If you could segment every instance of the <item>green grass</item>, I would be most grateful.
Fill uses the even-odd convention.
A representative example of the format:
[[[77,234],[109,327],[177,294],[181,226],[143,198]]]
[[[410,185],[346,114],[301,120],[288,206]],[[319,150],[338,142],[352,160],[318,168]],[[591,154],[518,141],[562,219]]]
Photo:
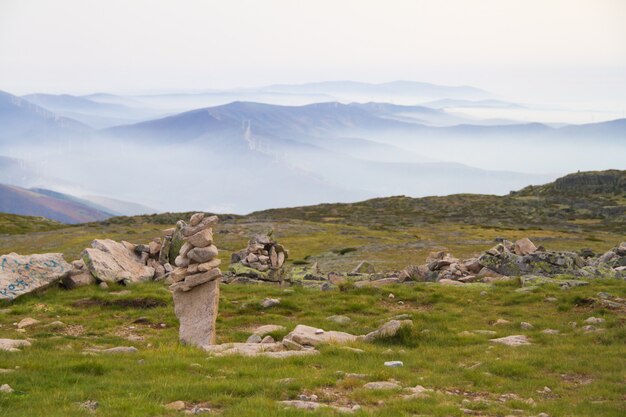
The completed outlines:
[[[162,284],[152,283],[133,286],[129,295],[117,296],[94,286],[71,291],[52,289],[45,294],[25,296],[0,312],[0,337],[34,339],[33,346],[18,353],[0,352],[0,368],[16,370],[0,375],[0,383],[9,383],[17,392],[0,395],[0,416],[78,416],[91,414],[78,408],[77,403],[92,400],[99,401],[98,416],[176,416],[182,413],[164,409],[163,405],[176,400],[208,404],[222,416],[266,416],[335,415],[331,410],[312,412],[281,409],[276,401],[296,398],[300,394],[317,394],[321,401],[343,405],[359,404],[364,408],[357,415],[382,416],[412,415],[461,416],[460,407],[480,411],[480,415],[503,416],[522,410],[519,415],[530,416],[545,412],[552,416],[620,416],[624,414],[626,335],[624,313],[577,303],[601,291],[626,298],[626,286],[622,281],[596,280],[589,286],[564,291],[549,285],[532,294],[515,293],[514,285],[447,287],[431,284],[325,292],[301,288],[286,291],[278,287],[222,285],[217,342],[244,341],[254,327],[264,324],[281,324],[291,329],[298,323],[361,334],[400,314],[411,315],[416,328],[388,342],[350,345],[366,351],[359,354],[334,346],[321,347],[322,355],[281,360],[263,358],[213,357],[193,348],[178,345],[177,326],[170,295]],[[424,399],[403,400],[404,391],[374,392],[362,388],[364,382],[393,379],[407,388],[419,384],[435,391]],[[480,329],[495,330],[497,337],[525,333],[534,341],[530,347],[491,346],[486,335],[459,336],[459,332]],[[135,345],[140,351],[134,354],[85,356],[81,353],[88,347],[109,347]],[[166,305],[146,309],[134,308],[132,303],[75,303],[86,298],[99,301],[153,299]],[[606,318],[605,332],[584,334],[582,321],[591,316]],[[20,335],[13,324],[27,316],[42,321]],[[264,297],[281,298],[282,304],[266,311],[258,306]],[[325,318],[337,314],[348,315],[353,321],[341,326]],[[346,379],[337,375],[338,371],[367,374],[364,380]],[[383,361],[403,360],[404,368],[385,368]],[[51,330],[46,324],[61,319],[68,327]],[[531,322],[536,328],[526,331],[519,328],[520,321]],[[561,335],[541,334],[544,328],[560,329]],[[509,320],[511,324],[492,326],[498,317]],[[133,324],[138,317],[148,318],[148,324]],[[546,385],[552,390],[549,394],[536,393]],[[130,335],[143,337],[139,342],[124,339]],[[508,394],[516,394],[519,398],[499,401]],[[283,378],[295,378],[291,383],[279,383]]]
[[[22,216],[4,213],[0,213],[0,237],[2,234],[11,235],[22,234],[35,232],[55,230],[68,227],[67,225],[42,217]]]

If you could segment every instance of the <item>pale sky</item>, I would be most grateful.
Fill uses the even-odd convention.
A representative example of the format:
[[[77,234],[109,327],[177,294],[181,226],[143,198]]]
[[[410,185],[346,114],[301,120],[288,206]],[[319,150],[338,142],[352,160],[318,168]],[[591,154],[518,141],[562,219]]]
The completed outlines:
[[[364,0],[223,0],[131,0],[0,0],[0,89],[16,94],[36,92],[66,93],[133,92],[156,90],[226,88],[332,80],[383,82],[401,79],[455,85],[473,85],[515,99],[589,103],[600,101],[626,106],[626,0],[386,0],[382,1]]]

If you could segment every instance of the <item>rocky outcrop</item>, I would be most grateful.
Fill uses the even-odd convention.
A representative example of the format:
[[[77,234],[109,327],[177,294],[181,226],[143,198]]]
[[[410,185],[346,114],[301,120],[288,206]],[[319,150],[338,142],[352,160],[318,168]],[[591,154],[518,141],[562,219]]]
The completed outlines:
[[[282,282],[284,271],[283,265],[288,257],[288,251],[284,247],[273,240],[270,236],[264,235],[254,235],[249,241],[248,246],[244,249],[238,252],[233,253],[231,257],[231,265],[229,271],[232,279],[239,277],[244,277],[257,280],[275,282]]]
[[[117,242],[109,239],[97,240],[92,241],[92,248],[88,248],[83,251],[82,258],[86,267],[93,276],[100,282],[116,282],[127,284],[145,281],[152,280],[155,274],[155,269],[145,264],[140,255],[136,254],[136,246],[127,242]]]
[[[56,284],[72,270],[72,266],[64,260],[62,254],[57,253],[26,255],[22,256],[15,253],[0,256],[0,300],[12,300],[20,296],[39,290],[43,289],[51,285]]]
[[[191,218],[189,224],[179,222],[176,228],[184,241],[175,260],[177,267],[170,275],[170,289],[173,294],[176,315],[180,321],[179,338],[182,343],[202,347],[206,347],[215,343],[215,325],[218,313],[219,293],[219,284],[222,274],[219,268],[220,261],[217,257],[218,251],[213,242],[213,226],[217,224],[218,220],[217,216],[210,216],[204,213],[196,213]]]

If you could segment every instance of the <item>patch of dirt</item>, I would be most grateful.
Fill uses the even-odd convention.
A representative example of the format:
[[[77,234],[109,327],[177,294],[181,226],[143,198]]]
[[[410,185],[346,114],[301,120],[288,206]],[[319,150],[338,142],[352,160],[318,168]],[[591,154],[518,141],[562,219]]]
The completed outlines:
[[[116,307],[129,308],[148,309],[152,308],[163,307],[168,304],[164,301],[154,298],[145,297],[145,298],[122,299],[118,300],[86,299],[79,300],[73,303],[72,306],[78,308],[101,307]]]
[[[357,404],[347,397],[347,392],[335,387],[322,387],[313,391],[305,390],[296,398],[305,401],[313,401],[332,406],[343,407],[347,407],[349,408]]]
[[[561,374],[560,376],[563,381],[567,382],[576,386],[581,386],[590,384],[594,381],[593,380],[592,378],[586,375],[580,374]]]
[[[84,326],[80,325],[68,325],[64,327],[60,333],[64,335],[76,337],[83,335],[85,332],[85,330]]]

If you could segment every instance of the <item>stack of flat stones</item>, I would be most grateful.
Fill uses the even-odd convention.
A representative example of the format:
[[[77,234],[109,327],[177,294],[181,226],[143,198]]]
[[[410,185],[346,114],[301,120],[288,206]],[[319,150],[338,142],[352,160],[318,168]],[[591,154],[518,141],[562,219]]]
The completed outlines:
[[[282,278],[282,268],[286,259],[288,258],[288,251],[281,245],[275,242],[270,236],[264,235],[254,235],[249,241],[248,246],[244,249],[238,252],[232,254],[230,271],[236,276],[242,276],[267,281],[280,281]]]
[[[170,278],[172,283],[169,287],[173,294],[176,315],[180,322],[179,336],[182,343],[202,347],[214,344],[215,340],[215,324],[218,310],[219,294],[219,284],[222,274],[219,268],[218,250],[213,241],[213,228],[218,222],[218,216],[210,216],[204,213],[196,213],[191,218],[189,224],[182,224],[181,230],[184,242],[175,261],[177,268],[172,271]]]

